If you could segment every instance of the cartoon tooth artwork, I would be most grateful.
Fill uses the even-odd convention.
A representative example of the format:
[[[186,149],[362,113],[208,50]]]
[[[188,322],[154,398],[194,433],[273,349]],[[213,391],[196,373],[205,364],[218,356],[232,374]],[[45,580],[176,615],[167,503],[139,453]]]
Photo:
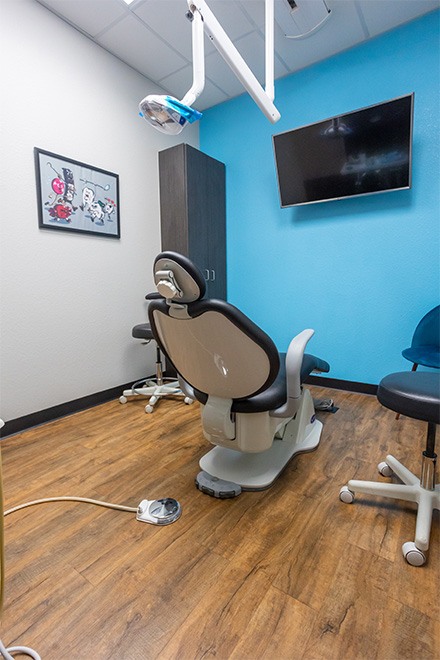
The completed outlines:
[[[45,204],[48,208],[49,215],[57,222],[63,220],[69,223],[71,222],[70,216],[78,209],[73,204],[74,198],[76,191],[73,173],[69,168],[62,168],[62,175],[55,169],[51,162],[47,162],[47,165],[54,171],[57,176],[51,182],[51,188],[55,195],[50,194]]]
[[[95,197],[95,193],[92,189],[85,186],[82,191],[82,204],[80,205],[80,209],[85,212],[87,212],[90,208],[90,207],[93,202]]]
[[[104,198],[106,199],[106,203],[104,207],[104,213],[108,216],[107,220],[111,222],[113,221],[112,215],[115,211],[116,207],[116,203],[112,200],[108,198]]]
[[[90,165],[34,147],[34,153],[37,182],[38,222],[40,228],[63,230],[120,238],[119,213],[119,175]]]
[[[104,203],[100,200],[96,202],[93,202],[90,206],[89,212],[92,222],[97,220],[104,224],[104,219],[105,215],[104,208]]]

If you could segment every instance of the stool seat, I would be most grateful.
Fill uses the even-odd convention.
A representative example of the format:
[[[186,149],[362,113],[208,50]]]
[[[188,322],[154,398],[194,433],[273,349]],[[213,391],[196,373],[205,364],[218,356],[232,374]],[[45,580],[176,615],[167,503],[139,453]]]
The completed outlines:
[[[394,411],[409,417],[437,424],[440,424],[440,381],[439,374],[434,372],[398,372],[385,376],[379,384],[377,398],[382,405]]]
[[[132,336],[135,338],[147,340],[152,340],[154,337],[149,323],[143,323],[137,325],[133,327],[132,332]]]

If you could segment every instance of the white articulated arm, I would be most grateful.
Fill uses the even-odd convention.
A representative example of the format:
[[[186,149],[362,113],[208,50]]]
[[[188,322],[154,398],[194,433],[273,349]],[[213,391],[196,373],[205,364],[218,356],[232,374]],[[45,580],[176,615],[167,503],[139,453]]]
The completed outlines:
[[[301,396],[301,367],[306,346],[308,342],[314,334],[314,330],[310,329],[305,329],[294,338],[290,343],[286,356],[286,371],[287,399],[285,404],[270,413],[271,417],[288,417],[295,414],[298,408],[298,402]]]
[[[273,63],[274,59],[273,50],[273,0],[266,0],[266,25],[269,32],[266,53],[266,75],[267,91],[265,91],[240,54],[204,0],[188,0],[188,7],[194,15],[199,12],[203,19],[204,30],[210,40],[261,110],[272,123],[276,123],[280,118],[280,114],[273,102],[274,95],[273,90]],[[268,58],[267,54],[270,49],[272,52]]]
[[[193,66],[193,83],[191,87],[180,102],[185,105],[190,106],[197,100],[204,88],[205,84],[205,68],[204,45],[204,34],[203,19],[199,11],[193,12],[192,29],[192,44]]]

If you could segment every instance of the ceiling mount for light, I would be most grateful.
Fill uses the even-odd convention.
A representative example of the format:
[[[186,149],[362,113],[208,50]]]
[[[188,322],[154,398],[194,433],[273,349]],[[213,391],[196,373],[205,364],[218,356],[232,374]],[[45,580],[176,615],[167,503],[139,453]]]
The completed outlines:
[[[188,0],[189,16],[192,22],[193,66],[193,84],[181,101],[169,96],[148,95],[139,104],[140,114],[157,129],[168,134],[179,134],[188,122],[192,123],[201,117],[201,113],[191,107],[203,90],[205,82],[204,53],[204,31],[218,51],[267,118],[273,123],[279,120],[280,114],[273,102],[274,98],[274,0],[265,0],[265,88],[264,90],[204,0]]]
[[[327,5],[325,0],[275,0],[275,19],[283,31],[286,38],[293,39],[301,39],[309,36],[313,34],[326,23],[331,14],[331,10]]]

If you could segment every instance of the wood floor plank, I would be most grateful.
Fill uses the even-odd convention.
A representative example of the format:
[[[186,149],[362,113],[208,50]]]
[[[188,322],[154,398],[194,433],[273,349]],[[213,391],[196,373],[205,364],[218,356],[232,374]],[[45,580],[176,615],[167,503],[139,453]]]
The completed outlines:
[[[423,658],[423,660],[437,660],[440,656],[440,628],[439,621],[432,618],[415,609],[389,598],[387,602],[381,638],[378,645],[378,657],[383,658],[409,660],[415,658]]]
[[[177,523],[160,529],[135,520],[134,514],[79,503],[61,502],[40,505],[9,515],[5,520],[6,560],[5,604],[1,632],[3,642],[33,645],[45,660],[215,660],[398,660],[416,657],[422,660],[439,658],[439,516],[435,513],[427,564],[422,569],[408,566],[401,555],[400,544],[414,537],[415,508],[412,504],[359,495],[351,506],[339,502],[339,488],[351,478],[378,479],[376,464],[389,452],[418,474],[426,424],[403,417],[398,421],[371,396],[312,387],[314,397],[333,397],[339,409],[336,414],[318,413],[325,426],[318,450],[295,458],[268,492],[246,492],[232,500],[217,500],[203,494],[194,487],[200,457],[210,449],[201,432],[199,405],[186,406],[180,401],[162,400],[152,415],[145,415],[143,400],[122,405],[116,400],[1,440],[6,508],[41,497],[76,495],[136,507],[142,499],[174,497],[182,504],[182,516]]]
[[[256,658],[266,659],[289,660],[293,658],[302,658],[316,618],[316,612],[274,588],[270,587],[259,604],[239,642],[230,656],[230,660],[240,660]]]
[[[377,651],[381,636],[385,610],[387,605],[387,593],[392,568],[390,562],[348,543],[333,576],[327,576],[327,591],[319,610],[314,630],[310,636],[304,657],[309,658],[355,658],[359,660],[372,660],[379,657]]]

